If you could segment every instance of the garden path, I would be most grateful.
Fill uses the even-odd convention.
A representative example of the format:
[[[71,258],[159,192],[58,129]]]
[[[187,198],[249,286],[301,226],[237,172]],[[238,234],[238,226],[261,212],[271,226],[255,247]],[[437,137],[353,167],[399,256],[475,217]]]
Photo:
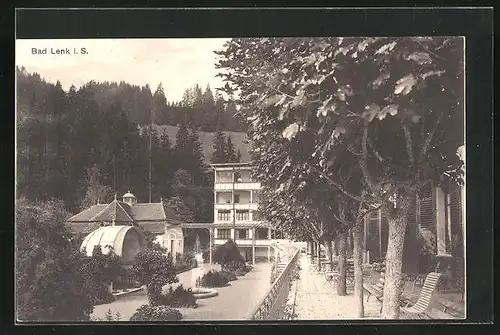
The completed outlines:
[[[356,301],[352,289],[348,291],[348,296],[338,296],[336,292],[335,284],[326,283],[324,274],[318,274],[311,269],[310,258],[302,254],[300,260],[300,278],[297,284],[297,290],[295,304],[295,312],[298,316],[294,319],[303,320],[324,320],[347,319],[356,319]],[[373,297],[367,303],[365,298],[364,306],[365,314],[365,319],[375,319],[380,318],[380,306]]]
[[[200,307],[195,309],[189,308],[181,308],[179,309],[183,315],[183,320],[242,320],[256,305],[265,295],[270,286],[270,263],[257,263],[254,267],[252,271],[232,282],[230,286],[216,289],[220,295],[212,298],[196,300]],[[95,306],[92,316],[96,318],[104,318],[109,309],[115,315],[119,311],[122,321],[127,321],[141,305],[148,303],[147,295],[144,290],[121,297],[112,303]],[[185,287],[192,287],[195,279],[200,273],[200,268],[196,268],[178,275],[179,281],[174,287],[181,284]],[[219,266],[215,265],[203,264],[201,268],[207,273],[210,269],[219,269]],[[164,290],[169,289],[165,286]]]

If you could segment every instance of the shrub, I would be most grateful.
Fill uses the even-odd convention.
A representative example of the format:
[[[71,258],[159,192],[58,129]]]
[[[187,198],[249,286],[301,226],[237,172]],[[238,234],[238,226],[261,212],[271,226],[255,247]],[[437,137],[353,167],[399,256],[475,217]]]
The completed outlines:
[[[19,320],[32,321],[45,321],[88,320],[93,309],[92,293],[86,284],[87,279],[81,267],[87,257],[79,251],[79,247],[71,244],[71,236],[67,229],[66,220],[70,215],[64,208],[62,202],[55,201],[41,202],[32,202],[20,197],[16,202],[16,289],[16,315]]]
[[[220,273],[227,278],[228,281],[232,281],[237,280],[237,277],[235,273],[227,271],[221,271]]]
[[[194,268],[198,266],[194,253],[190,251],[188,251],[181,255],[177,254],[175,267],[177,272],[181,272]]]
[[[177,263],[181,263],[182,254],[177,252],[175,255],[175,262]]]
[[[211,250],[207,249],[202,252],[202,254],[203,262],[205,263],[209,263],[210,261],[210,251]],[[214,255],[214,251],[212,248],[211,253],[212,251],[212,258]]]
[[[138,309],[137,309],[130,319],[130,321],[177,321],[182,319],[182,314],[178,310],[165,306],[157,306],[143,305]]]
[[[142,284],[147,285],[147,292],[149,301],[151,305],[156,305],[161,295],[161,290],[164,285],[178,282],[175,269],[172,263],[172,259],[158,249],[147,249],[138,253],[133,262],[132,272],[135,278]]]
[[[208,273],[204,274],[202,278],[201,279],[201,286],[206,287],[222,287],[228,284],[229,281],[225,275],[218,271],[209,271]]]
[[[132,272],[132,269],[128,268],[127,268],[121,276],[119,276],[117,280],[113,282],[113,288],[118,289],[128,289],[140,287],[141,285],[140,283],[136,281]]]
[[[124,276],[126,271],[121,265],[121,257],[117,256],[111,249],[106,255],[103,254],[100,246],[95,246],[91,257],[87,257],[81,265],[82,272],[83,272],[86,279],[86,285],[91,294],[94,305],[109,303],[115,300],[114,296],[109,291],[109,283],[118,281],[120,277]]]
[[[168,294],[162,294],[159,300],[158,305],[163,305],[180,308],[181,307],[191,307],[196,308],[197,306],[196,299],[190,288],[186,289],[181,285],[174,290],[170,287]]]
[[[221,264],[223,270],[235,270],[241,266],[245,264],[245,262],[235,242],[229,239],[226,243],[216,248],[213,258],[216,263]]]
[[[114,316],[112,313],[111,309],[109,309],[104,318],[95,317],[91,317],[91,321],[120,321],[121,319],[121,315],[118,311]]]

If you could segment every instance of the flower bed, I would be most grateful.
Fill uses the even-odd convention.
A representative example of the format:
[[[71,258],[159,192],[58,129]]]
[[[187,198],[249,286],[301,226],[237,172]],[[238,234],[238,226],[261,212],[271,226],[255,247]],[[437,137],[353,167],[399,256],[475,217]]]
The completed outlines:
[[[222,287],[226,286],[229,282],[228,278],[219,271],[214,271],[212,270],[205,274],[204,274],[200,281],[200,285],[204,287]]]
[[[196,302],[196,298],[192,292],[191,288],[186,289],[181,285],[174,290],[170,287],[168,294],[163,294],[159,297],[159,301],[158,305],[162,305],[179,308],[182,307],[187,307],[194,308],[198,307]]]

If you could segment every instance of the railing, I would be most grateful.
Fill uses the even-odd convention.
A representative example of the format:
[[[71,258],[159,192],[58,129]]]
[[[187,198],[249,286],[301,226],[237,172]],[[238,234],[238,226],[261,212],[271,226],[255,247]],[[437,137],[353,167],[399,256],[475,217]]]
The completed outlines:
[[[283,271],[274,282],[264,297],[246,318],[248,320],[279,320],[283,314],[289,293],[290,289],[290,285],[300,253],[300,249],[297,249],[287,264]]]

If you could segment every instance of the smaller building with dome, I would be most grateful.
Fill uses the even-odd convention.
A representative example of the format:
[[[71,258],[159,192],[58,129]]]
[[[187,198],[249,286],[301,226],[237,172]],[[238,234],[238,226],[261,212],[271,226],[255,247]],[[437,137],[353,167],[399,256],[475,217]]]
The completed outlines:
[[[81,250],[86,253],[87,256],[91,256],[95,247],[100,246],[103,254],[107,254],[112,250],[117,255],[121,257],[123,265],[128,265],[132,263],[137,254],[146,247],[145,239],[142,233],[134,226],[103,226],[92,232],[86,236],[81,245]]]
[[[116,196],[110,204],[96,204],[69,218],[67,222],[71,231],[75,234],[82,234],[86,236],[80,248],[90,256],[95,246],[100,246],[104,255],[111,249],[120,256],[125,264],[130,263],[134,258],[136,254],[146,247],[145,239],[141,231],[143,230],[154,234],[157,242],[174,256],[178,253],[183,253],[184,243],[184,237],[181,225],[182,223],[179,217],[161,201],[157,203],[139,203],[134,195],[129,190],[119,201]]]

